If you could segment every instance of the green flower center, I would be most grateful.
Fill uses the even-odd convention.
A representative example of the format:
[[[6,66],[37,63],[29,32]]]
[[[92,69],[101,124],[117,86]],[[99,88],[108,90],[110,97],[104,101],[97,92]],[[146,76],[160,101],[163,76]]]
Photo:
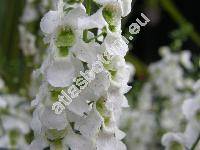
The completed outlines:
[[[15,130],[12,130],[10,131],[9,132],[10,143],[14,148],[16,146],[18,139],[19,135],[19,131]]]
[[[48,129],[46,133],[47,138],[51,141],[55,141],[53,142],[60,140],[65,137],[65,136],[67,133],[67,129],[60,130],[52,129]]]
[[[55,44],[56,42],[56,45],[59,50],[59,54],[62,56],[67,56],[68,54],[68,49],[74,45],[75,41],[75,36],[71,28],[67,27],[64,27],[60,29],[57,34]]]
[[[97,110],[104,119],[104,123],[107,127],[109,125],[110,121],[110,117],[106,115],[105,116],[106,109],[105,102],[103,98],[101,98],[96,102],[96,106]]]
[[[50,91],[51,93],[51,100],[52,102],[56,102],[58,98],[58,94],[59,96],[60,94],[62,90],[63,89],[55,89]]]
[[[170,146],[169,150],[184,150],[184,149],[183,145],[177,142],[178,141],[173,141],[170,145]]]
[[[110,67],[110,64],[103,64],[105,69],[107,69],[111,75],[111,78],[114,79],[115,79],[116,73],[117,75],[117,70],[114,69]]]
[[[115,32],[116,28],[116,19],[120,17],[119,15],[118,17],[118,11],[115,6],[109,4],[106,6],[105,7],[102,12],[104,18],[108,24],[109,25],[109,29],[113,32]]]

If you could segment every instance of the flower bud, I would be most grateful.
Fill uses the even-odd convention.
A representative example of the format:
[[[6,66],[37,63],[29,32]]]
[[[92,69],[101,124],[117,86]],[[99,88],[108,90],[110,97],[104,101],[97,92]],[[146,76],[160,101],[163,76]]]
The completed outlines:
[[[116,28],[116,24],[117,24],[121,17],[120,9],[119,8],[118,4],[109,4],[105,6],[102,12],[104,18],[108,24],[109,25],[109,29],[113,32],[115,32]]]

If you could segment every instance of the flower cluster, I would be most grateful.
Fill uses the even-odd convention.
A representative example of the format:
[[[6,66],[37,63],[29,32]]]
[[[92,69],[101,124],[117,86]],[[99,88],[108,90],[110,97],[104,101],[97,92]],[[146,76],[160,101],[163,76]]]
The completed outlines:
[[[172,133],[168,133],[162,138],[162,143],[167,149],[172,150],[176,150],[176,144],[174,145],[173,141],[176,141],[178,143],[182,142],[178,150],[182,147],[191,148],[191,144],[194,144],[197,139],[199,135],[199,122],[197,122],[195,118],[197,118],[199,109],[199,81],[195,84],[196,81],[188,75],[194,68],[194,67],[191,61],[191,55],[189,51],[185,51],[178,53],[171,53],[168,47],[163,47],[160,51],[162,58],[161,60],[157,62],[150,65],[148,69],[150,76],[147,82],[143,86],[141,91],[137,98],[137,104],[134,109],[134,111],[130,111],[126,112],[125,118],[123,119],[125,123],[121,123],[122,128],[127,132],[127,137],[125,140],[128,146],[133,149],[137,146],[137,149],[142,150],[158,149],[158,147],[161,143],[157,143],[161,138],[164,133],[169,132],[181,132],[186,129],[186,133],[185,137]],[[187,126],[187,120],[190,120]],[[139,133],[135,134],[137,130]],[[186,142],[184,146],[183,141]]]
[[[191,89],[193,93],[188,99],[184,100],[183,104],[181,105],[182,107],[182,113],[186,119],[187,124],[186,125],[185,130],[182,132],[169,132],[164,135],[162,139],[162,143],[166,148],[167,149],[171,150],[172,149],[176,149],[185,150],[190,149],[195,150],[200,148],[200,104],[200,80],[199,80],[191,86]]]
[[[135,109],[133,110],[129,110],[123,111],[123,116],[120,121],[120,127],[127,134],[125,138],[125,142],[128,148],[128,150],[136,150],[134,149],[141,150],[155,150],[154,144],[152,141],[153,137],[155,140],[155,131],[157,126],[156,125],[156,120],[155,115],[153,112],[141,110],[139,109]]]
[[[31,122],[31,117],[29,108],[30,108],[25,98],[16,95],[10,94],[4,94],[0,95],[0,148],[15,149],[24,149],[24,150],[28,148],[28,144],[30,141],[30,137],[31,129],[29,125],[30,120]]]
[[[83,90],[88,86],[88,84],[92,82],[95,78],[95,74],[97,74],[101,73],[104,69],[104,65],[109,65],[112,59],[112,58],[106,51],[102,56],[98,55],[97,54],[98,61],[93,64],[91,70],[87,70],[84,72],[80,71],[80,75],[78,78],[74,78],[73,82],[76,83],[68,87],[67,94],[63,89],[61,92],[62,95],[58,95],[58,99],[59,101],[54,103],[52,106],[52,110],[54,110],[56,114],[61,114],[62,112],[65,108],[65,106],[70,104],[74,98],[77,98],[82,91]],[[111,77],[112,76],[108,77],[111,78]],[[108,75],[110,75],[109,73]]]
[[[43,52],[45,51],[41,48],[44,48],[44,44],[41,42],[41,33],[38,28],[38,23],[42,15],[47,12],[49,8],[54,8],[55,6],[55,1],[51,0],[26,0],[25,7],[23,13],[21,17],[19,26],[20,42],[20,46],[24,55],[27,57],[30,56],[35,56],[34,61],[35,64],[40,64],[42,57],[41,59],[41,54],[45,53]]]
[[[46,46],[44,42],[42,41],[43,37],[38,24],[39,24],[41,18],[49,9],[50,8],[55,8],[57,3],[53,0],[26,0],[22,16],[21,15],[19,26],[18,24],[19,36],[20,42],[19,40],[19,45],[22,51],[23,55],[26,59],[25,60],[25,64],[28,69],[27,68],[28,84],[29,82],[29,78],[30,80],[29,88],[25,89],[20,89],[21,94],[28,96],[32,98],[35,97],[36,93],[38,92],[38,88],[40,85],[40,81],[41,81],[38,77],[39,73],[34,71],[31,75],[31,71],[38,67],[42,63],[43,59],[46,54]]]
[[[131,10],[131,0],[105,0],[86,1],[84,4],[82,0],[59,0],[57,4],[57,10],[52,10],[45,14],[41,21],[40,26],[45,35],[44,41],[49,44],[47,56],[39,70],[42,76],[43,80],[38,93],[32,104],[35,109],[33,113],[33,118],[31,122],[32,129],[34,130],[34,139],[29,148],[33,150],[41,150],[48,147],[52,149],[91,150],[125,150],[126,146],[120,140],[126,135],[118,128],[117,124],[123,107],[128,107],[128,103],[124,94],[128,92],[131,87],[127,85],[130,77],[130,66],[125,61],[124,57],[128,50],[128,46],[123,40],[121,34],[121,18],[127,15]],[[63,112],[58,115],[52,109],[52,104],[56,101],[58,96],[62,90],[67,90],[72,83],[77,87],[72,90],[79,89],[86,84],[80,73],[92,69],[93,65],[99,60],[98,56],[103,56],[106,51],[112,58],[109,63],[103,65],[102,71],[95,74],[94,78],[69,105],[68,104]],[[102,57],[108,62],[109,57]],[[95,8],[91,10],[91,5]],[[92,76],[89,72],[87,76]],[[114,52],[112,47],[115,47]],[[84,5],[86,3],[86,9]]]
[[[191,72],[193,68],[193,65],[190,59],[191,59],[191,55],[189,51],[184,51],[180,53],[171,53],[169,49],[165,47],[161,49],[160,53],[163,58],[160,62],[150,65],[149,69],[151,74],[150,84],[151,91],[155,90],[155,94],[150,97],[151,100],[153,105],[156,104],[159,108],[161,104],[165,107],[160,110],[155,110],[158,112],[160,111],[160,123],[161,127],[167,131],[179,131],[183,129],[184,128],[183,123],[184,125],[184,116],[180,113],[182,104],[184,99],[188,98],[191,94],[190,88],[194,84],[194,80],[190,77],[185,76],[186,72]]]

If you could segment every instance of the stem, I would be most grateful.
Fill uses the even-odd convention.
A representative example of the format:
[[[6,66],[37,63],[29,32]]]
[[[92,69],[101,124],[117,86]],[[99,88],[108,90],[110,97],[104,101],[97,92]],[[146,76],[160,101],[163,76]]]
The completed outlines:
[[[86,0],[86,13],[89,15],[91,15],[91,4],[92,0]]]
[[[193,145],[191,149],[191,150],[195,150],[195,149],[198,144],[200,140],[200,133],[197,139]]]
[[[84,30],[83,33],[83,41],[87,42],[88,41],[87,36],[88,30]]]
[[[200,47],[200,36],[194,28],[192,24],[184,18],[182,14],[178,11],[174,4],[171,0],[160,0],[160,2],[162,6],[170,15],[174,20],[176,22],[180,25],[179,26],[190,25],[192,28],[190,32],[188,34],[193,41],[194,42]]]
[[[86,0],[86,12],[89,16],[91,13],[91,4],[92,0]],[[84,30],[83,33],[83,39],[86,43],[88,41],[87,36],[88,30]]]

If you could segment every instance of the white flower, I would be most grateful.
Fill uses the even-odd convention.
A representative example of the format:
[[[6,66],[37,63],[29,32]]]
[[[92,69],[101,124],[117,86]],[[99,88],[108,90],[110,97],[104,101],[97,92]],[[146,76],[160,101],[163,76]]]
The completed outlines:
[[[155,137],[155,133],[154,132],[156,128],[156,122],[154,114],[150,112],[145,112],[138,110],[133,110],[135,111],[129,110],[127,110],[123,112],[123,116],[121,121],[120,119],[120,128],[124,130],[126,130],[127,134],[125,138],[125,141],[127,145],[128,149],[135,150],[133,149],[143,150],[148,149],[148,146],[146,145],[150,145],[152,142],[152,138]],[[149,148],[150,150],[150,147]]]
[[[131,88],[131,87],[127,85],[128,81],[130,80],[131,70],[129,68],[130,66],[126,64],[125,60],[124,58],[117,55],[118,56],[113,56],[112,58],[112,62],[107,67],[108,69],[111,73],[112,80],[112,84],[115,86],[120,87],[120,92],[123,93],[123,94],[128,92]]]
[[[122,11],[122,16],[124,17],[128,15],[131,11],[131,6],[132,0],[118,0],[120,1],[114,0],[95,0],[96,2],[102,5],[111,4],[112,4],[116,2],[120,4],[120,10],[118,11]]]
[[[66,136],[64,140],[66,145],[67,145],[73,150],[80,150],[84,148],[85,149],[91,150],[95,150],[95,148],[92,142],[93,141],[91,141],[84,137],[80,135],[72,133],[71,135],[67,136]]]
[[[181,56],[180,60],[184,67],[186,67],[188,69],[193,69],[193,65],[190,60],[191,58],[191,53],[188,51],[184,51],[184,53],[183,51],[181,55],[180,58]]]
[[[87,113],[91,110],[89,105],[86,103],[89,101],[97,101],[100,97],[105,95],[110,85],[109,80],[109,76],[107,72],[104,72],[97,74],[94,79],[84,90],[82,90],[78,97],[74,99],[70,105],[68,107],[69,110],[77,114],[82,116],[85,113],[83,112]]]
[[[66,87],[70,85],[73,81],[74,78],[77,77],[80,71],[83,71],[83,66],[81,62],[77,59],[72,56],[62,59],[57,59],[47,68],[46,75],[47,80],[52,86],[57,87]]]
[[[171,149],[175,147],[185,149],[189,149],[193,148],[194,144],[196,143],[199,138],[200,128],[199,124],[200,122],[199,116],[200,108],[200,96],[198,90],[196,92],[194,89],[193,94],[189,95],[189,98],[186,98],[182,105],[182,113],[184,114],[187,121],[187,123],[183,133],[175,134],[177,133],[167,133],[167,134],[163,136],[163,144],[168,150],[170,146],[171,148]],[[179,136],[180,135],[182,136]]]
[[[173,150],[175,149],[186,150],[186,146],[185,148],[184,144],[186,141],[186,140],[183,134],[173,133],[168,133],[164,135],[162,139],[162,143],[166,148],[166,150]]]
[[[186,139],[185,146],[189,148],[191,148],[195,143],[199,137],[200,129],[195,127],[194,124],[190,123],[189,123],[186,128],[184,133],[183,133]]]
[[[67,114],[63,113],[59,115],[57,115],[50,109],[52,108],[44,108],[42,112],[40,112],[39,116],[40,116],[39,118],[43,126],[49,129],[53,129],[62,130],[66,128],[68,124],[66,115]]]
[[[187,119],[190,120],[195,119],[195,118],[197,114],[198,112],[199,114],[200,108],[200,101],[199,97],[200,99],[199,95],[198,95],[194,97],[185,101],[182,108],[183,110],[183,112]]]
[[[7,105],[6,101],[1,97],[0,98],[0,106],[1,110],[3,107],[5,109]]]
[[[56,11],[49,11],[42,19],[40,25],[41,30],[45,33],[49,34],[53,33],[59,24],[59,13]]]
[[[120,141],[115,138],[114,135],[110,135],[105,133],[100,133],[100,134],[97,139],[97,149],[100,150],[126,150],[126,146]]]
[[[27,106],[29,105],[25,99],[25,98],[15,95],[10,95],[2,94],[0,97],[0,118],[1,122],[0,127],[0,136],[1,134],[0,141],[0,147],[11,149],[20,149],[24,150],[27,149],[28,143],[26,140],[26,135],[30,133],[30,128],[29,123],[31,118],[30,117],[29,110]]]
[[[53,34],[57,30],[59,26],[68,26],[74,29],[78,29],[78,20],[80,17],[84,17],[86,15],[84,7],[83,8],[81,4],[79,7],[75,8],[67,13],[66,15],[63,15],[63,10],[51,11],[50,11],[47,13],[45,15],[42,19],[40,25],[42,31],[47,34]],[[67,20],[72,20],[70,21],[65,21]],[[61,4],[60,8],[62,6]]]
[[[99,55],[102,55],[102,49],[99,44],[95,42],[86,43],[84,42],[85,41],[79,40],[70,50],[75,54],[77,58],[84,62],[86,62],[91,69],[92,64],[93,64],[98,60],[97,56]]]
[[[38,15],[38,13],[30,3],[27,3],[25,7],[24,12],[22,18],[21,17],[22,22],[27,23],[27,22],[31,22],[37,19]]]
[[[148,67],[149,73],[149,77],[146,83],[142,87],[142,91],[138,94],[136,93],[137,97],[133,104],[134,110],[128,111],[126,115],[125,112],[121,122],[120,120],[121,128],[128,133],[127,134],[125,141],[129,149],[147,150],[152,149],[157,149],[157,141],[156,136],[159,140],[163,136],[162,143],[166,149],[171,150],[175,150],[176,148],[182,150],[190,149],[197,139],[199,134],[199,120],[198,122],[199,114],[199,82],[185,75],[185,69],[189,72],[193,65],[190,59],[190,54],[186,51],[178,53],[172,53],[168,47],[163,47],[160,51],[162,58],[161,60],[152,64]],[[116,79],[118,74],[120,80],[120,74],[127,74],[125,70],[126,67],[123,69],[124,63],[120,63],[122,64],[117,70],[120,72],[115,74],[115,78],[112,79],[115,81],[120,81]],[[108,68],[113,71],[116,65],[109,65]],[[159,135],[159,134],[163,132],[171,132],[163,135]],[[117,59],[117,62],[122,62]],[[185,65],[183,63],[183,56]],[[113,60],[117,58],[114,57]]]
[[[122,5],[121,3],[122,7],[121,5],[123,11],[122,16],[124,17],[128,15],[131,11],[131,6],[132,0],[123,0],[121,1]]]
[[[121,37],[122,36],[116,33],[112,33],[106,37],[104,43],[104,45],[108,52],[111,56],[113,55],[117,55],[123,57],[125,56],[128,50],[128,46],[125,42]]]
[[[35,54],[37,50],[35,46],[35,42],[36,40],[35,36],[30,33],[26,30],[24,26],[20,25],[19,28],[21,40],[20,38],[20,45],[23,51],[24,55],[29,56],[29,55],[33,55]]]
[[[100,128],[102,124],[103,120],[99,113],[94,109],[95,110],[91,110],[87,116],[85,117],[87,118],[82,118],[82,119],[76,122],[75,127],[76,130],[80,131],[81,134],[86,137],[90,139],[93,139],[96,135],[97,137],[97,135],[100,130]]]
[[[195,92],[200,91],[200,79],[198,80],[193,84],[192,88]]]
[[[36,138],[38,139],[33,140],[31,144],[28,148],[28,150],[39,150],[43,149],[47,147],[46,141],[43,140],[45,139],[40,138]]]
[[[102,13],[102,9],[99,9],[96,13],[90,16],[86,16],[78,19],[78,25],[79,29],[88,29],[97,28],[101,29],[105,26],[107,25],[107,24],[103,17]]]

